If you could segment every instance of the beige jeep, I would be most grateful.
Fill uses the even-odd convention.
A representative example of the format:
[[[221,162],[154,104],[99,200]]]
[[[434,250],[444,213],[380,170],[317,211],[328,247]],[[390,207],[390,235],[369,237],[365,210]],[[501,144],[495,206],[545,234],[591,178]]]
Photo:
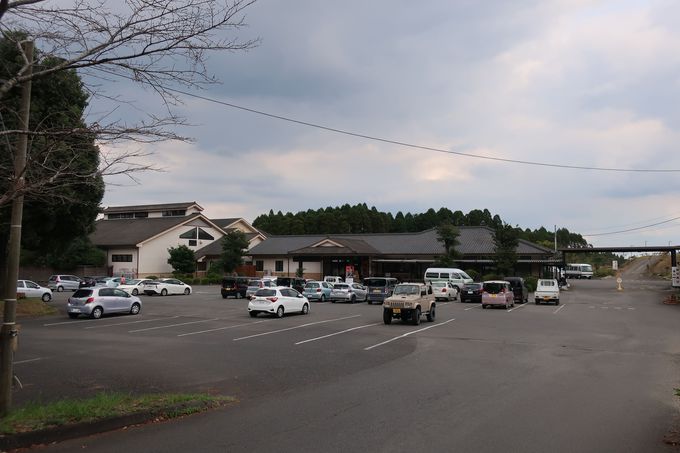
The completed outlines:
[[[416,325],[420,324],[420,317],[425,314],[428,321],[433,322],[435,318],[435,311],[436,305],[433,297],[428,294],[428,289],[426,285],[421,283],[402,283],[395,286],[392,296],[386,299],[383,304],[383,320],[385,324],[391,324],[393,318],[401,319],[404,321],[411,321],[412,324]]]

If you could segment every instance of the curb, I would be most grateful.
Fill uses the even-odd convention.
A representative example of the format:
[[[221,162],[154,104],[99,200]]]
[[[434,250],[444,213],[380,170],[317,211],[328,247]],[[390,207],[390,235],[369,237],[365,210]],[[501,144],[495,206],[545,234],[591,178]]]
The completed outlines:
[[[219,404],[193,403],[195,404],[184,404],[121,416],[108,418],[92,422],[77,423],[34,431],[0,436],[0,451],[4,452],[10,450],[29,447],[33,445],[54,443],[120,429],[132,425],[138,425],[162,419],[179,418],[180,416],[172,417],[167,415],[176,411],[197,408],[202,412],[223,406]],[[192,415],[188,414],[181,416]]]

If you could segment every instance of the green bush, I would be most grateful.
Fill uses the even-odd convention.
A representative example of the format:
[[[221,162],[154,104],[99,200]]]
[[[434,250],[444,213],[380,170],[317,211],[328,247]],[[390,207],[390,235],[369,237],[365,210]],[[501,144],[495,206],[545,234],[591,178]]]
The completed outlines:
[[[151,276],[147,276],[146,279],[155,280],[159,279],[158,278],[157,276],[153,275]]]
[[[480,274],[481,273],[474,269],[468,269],[464,271],[475,281],[479,281]]]
[[[209,277],[209,284],[213,285],[216,284],[220,283],[220,278],[216,277]]]
[[[537,282],[538,278],[531,276],[527,276],[529,277],[525,277],[525,283],[529,291],[529,292],[533,292],[536,290]]]
[[[614,276],[616,275],[616,271],[612,270],[614,269],[602,267],[595,270],[594,275],[595,278],[601,278],[609,276]]]
[[[200,285],[209,285],[210,281],[208,278],[202,278],[200,281]]]
[[[486,274],[482,276],[481,281],[496,280],[501,280],[501,277],[495,274]]]

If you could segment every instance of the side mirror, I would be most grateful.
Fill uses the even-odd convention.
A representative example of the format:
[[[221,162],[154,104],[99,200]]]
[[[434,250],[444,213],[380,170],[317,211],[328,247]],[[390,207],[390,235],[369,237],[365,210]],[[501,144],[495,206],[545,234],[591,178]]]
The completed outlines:
[[[298,294],[297,296],[298,298],[302,298],[304,296],[302,294]]]

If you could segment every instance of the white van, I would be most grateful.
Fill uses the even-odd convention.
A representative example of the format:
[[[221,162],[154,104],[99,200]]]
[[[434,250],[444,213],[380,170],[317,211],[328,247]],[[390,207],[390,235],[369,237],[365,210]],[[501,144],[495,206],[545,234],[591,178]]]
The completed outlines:
[[[566,265],[565,274],[566,278],[587,279],[592,279],[593,275],[593,270],[591,264],[579,263],[570,263]]]
[[[341,277],[337,276],[325,276],[324,279],[324,281],[332,285],[334,285],[337,283],[343,283],[343,281]]]
[[[455,268],[428,268],[425,273],[424,278],[424,282],[427,284],[438,281],[449,281],[457,288],[458,292],[468,283],[473,283],[474,280],[467,274],[463,270]]]

